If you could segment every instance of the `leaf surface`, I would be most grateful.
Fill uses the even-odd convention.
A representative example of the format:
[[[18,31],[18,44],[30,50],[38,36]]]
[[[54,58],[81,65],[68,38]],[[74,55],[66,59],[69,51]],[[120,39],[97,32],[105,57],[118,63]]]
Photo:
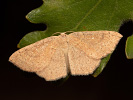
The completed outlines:
[[[103,30],[114,31],[118,31],[123,21],[129,19],[133,19],[133,0],[43,0],[43,5],[38,8],[35,9],[28,13],[26,17],[30,22],[35,23],[42,23],[47,25],[47,29],[43,31],[31,32],[24,36],[20,41],[18,45],[19,48],[21,48],[37,41],[52,35],[52,34],[57,32],[76,31],[90,31]],[[109,58],[108,56],[102,60],[101,65],[105,65],[101,68],[102,70],[96,71],[97,75],[95,73],[95,76],[99,75],[109,60]]]
[[[128,37],[126,42],[126,46],[125,50],[127,58],[129,59],[133,59],[133,35],[132,35]]]

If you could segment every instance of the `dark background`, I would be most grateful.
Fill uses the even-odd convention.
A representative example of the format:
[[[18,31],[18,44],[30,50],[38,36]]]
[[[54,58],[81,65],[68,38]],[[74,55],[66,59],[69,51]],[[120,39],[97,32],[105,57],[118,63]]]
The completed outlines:
[[[71,76],[64,84],[59,86],[59,85],[51,83],[52,82],[47,82],[42,78],[38,77],[36,74],[32,73],[25,72],[21,70],[12,64],[8,62],[8,58],[13,52],[17,50],[16,46],[21,38],[27,33],[32,31],[39,30],[44,30],[46,27],[43,25],[32,24],[25,19],[25,15],[33,9],[37,8],[38,7],[42,4],[42,0],[3,0],[1,1],[0,2],[0,15],[1,25],[0,30],[1,28],[0,35],[0,100],[54,100],[107,100],[117,100],[119,99],[124,100],[131,99],[133,94],[133,60],[127,60],[125,54],[125,44],[127,36],[131,35],[131,33],[133,30],[133,25],[132,21],[126,21],[120,29],[119,32],[123,35],[124,35],[112,56],[106,67],[102,73],[96,78],[95,78],[90,75],[91,76]]]

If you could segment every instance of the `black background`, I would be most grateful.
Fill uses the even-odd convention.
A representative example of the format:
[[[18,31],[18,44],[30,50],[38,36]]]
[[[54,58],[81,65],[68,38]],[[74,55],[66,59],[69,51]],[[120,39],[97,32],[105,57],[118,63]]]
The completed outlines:
[[[36,74],[32,73],[25,72],[21,70],[12,64],[8,62],[8,58],[13,52],[17,50],[16,46],[21,38],[27,33],[32,31],[39,30],[44,30],[46,27],[43,25],[32,24],[25,19],[25,15],[33,9],[37,8],[38,7],[42,4],[42,0],[2,0],[4,1],[0,1],[0,19],[1,23],[0,40],[0,100],[54,100],[107,100],[117,100],[119,99],[124,100],[131,99],[133,94],[133,60],[130,60],[126,59],[125,52],[125,44],[127,36],[131,35],[131,33],[133,30],[133,23],[130,21],[125,22],[119,31],[124,36],[121,40],[111,58],[103,72],[96,78],[92,77],[91,75],[89,76],[72,76],[62,85],[56,85],[50,82],[46,82],[43,78],[38,77]]]

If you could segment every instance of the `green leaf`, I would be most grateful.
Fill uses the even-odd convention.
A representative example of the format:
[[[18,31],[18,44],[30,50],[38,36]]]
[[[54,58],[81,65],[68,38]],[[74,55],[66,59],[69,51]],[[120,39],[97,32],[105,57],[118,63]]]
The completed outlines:
[[[127,58],[129,59],[133,59],[133,35],[131,35],[131,36],[127,38],[125,51],[126,53]]]
[[[31,33],[28,34],[23,37],[17,46],[21,48],[25,46],[52,35],[52,34],[57,32],[76,31],[90,31],[103,30],[114,31],[118,31],[120,26],[123,21],[129,19],[133,19],[133,0],[43,0],[43,5],[38,8],[31,11],[26,17],[30,22],[35,23],[43,23],[47,25],[47,29],[44,31],[39,31]],[[108,55],[107,57],[103,59],[100,66],[101,66],[98,72],[101,72],[104,67],[109,59]],[[96,74],[93,76],[96,76],[100,73]]]
[[[21,48],[28,45],[40,40],[44,38],[48,37],[48,34],[43,34],[46,32],[44,31],[33,31],[35,32],[31,32],[27,34],[22,38],[17,46],[19,48]]]
[[[111,54],[110,54],[108,55],[106,56],[108,57],[103,58],[99,66],[94,72],[92,75],[92,76],[96,77],[102,72],[109,60],[111,56]]]

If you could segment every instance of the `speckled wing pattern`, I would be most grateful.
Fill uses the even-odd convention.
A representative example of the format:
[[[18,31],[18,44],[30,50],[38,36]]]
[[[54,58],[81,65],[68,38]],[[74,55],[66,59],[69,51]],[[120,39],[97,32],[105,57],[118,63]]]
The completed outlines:
[[[60,44],[57,41],[61,40],[58,38],[60,37],[53,36],[51,37],[47,37],[49,38],[44,39],[32,44],[25,47],[21,49],[20,49],[14,53],[10,56],[9,61],[11,62],[17,66],[21,69],[26,71],[33,72],[39,71],[45,68],[50,62],[53,55]]]
[[[45,78],[47,81],[56,80],[61,78],[65,78],[66,77],[68,72],[67,70],[66,57],[65,57],[67,52],[68,46],[66,41],[66,37],[62,37],[60,34],[60,36],[56,36],[56,38],[59,38],[54,42],[58,43],[58,45],[55,51],[52,52],[54,52],[50,60],[50,62],[48,66],[42,70],[35,73],[41,77]]]
[[[35,72],[40,76],[46,79],[47,81],[54,80],[65,77],[67,74],[67,69],[65,59],[64,50],[67,50],[67,43],[65,39],[60,35],[61,36],[55,36],[49,37],[27,46],[17,51],[10,56],[9,61],[13,63],[13,64],[17,66],[21,69],[25,71],[31,72]]]
[[[68,35],[67,35],[63,33],[60,34],[62,35],[49,37],[32,44],[25,47],[17,51],[10,56],[9,61],[20,68],[21,69],[25,71],[32,72],[34,72],[41,77],[45,78],[47,81],[51,81],[66,77],[69,72],[73,75],[87,75],[93,73],[93,72],[99,65],[102,58],[105,57],[113,51],[118,43],[122,36],[119,33],[111,31],[83,31],[81,32],[74,32]]]
[[[112,53],[112,52],[115,48],[122,36],[122,35],[116,32],[112,31],[86,31],[82,32],[75,32],[69,35],[68,36],[68,43],[69,47],[68,52],[70,66],[70,70],[72,75],[85,75],[92,74],[94,70],[98,67],[102,58],[107,56],[108,54]]]

